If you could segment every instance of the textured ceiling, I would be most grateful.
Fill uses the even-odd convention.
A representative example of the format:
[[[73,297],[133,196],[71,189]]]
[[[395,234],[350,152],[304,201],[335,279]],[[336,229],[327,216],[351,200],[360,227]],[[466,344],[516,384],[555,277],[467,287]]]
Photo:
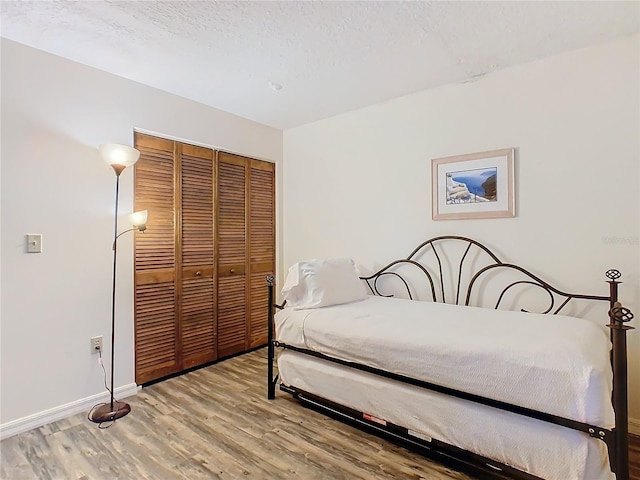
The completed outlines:
[[[265,124],[284,129],[443,84],[467,81],[489,72],[639,32],[640,2],[548,2],[314,1],[54,1],[1,1],[0,5],[2,36]]]

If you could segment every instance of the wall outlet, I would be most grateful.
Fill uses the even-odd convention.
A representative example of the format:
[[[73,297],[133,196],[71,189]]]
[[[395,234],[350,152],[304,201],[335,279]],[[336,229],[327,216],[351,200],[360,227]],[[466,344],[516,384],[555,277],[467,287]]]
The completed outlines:
[[[90,341],[91,343],[91,349],[92,353],[95,353],[102,352],[103,345],[102,343],[103,337],[101,336],[94,336],[96,337],[91,337]]]

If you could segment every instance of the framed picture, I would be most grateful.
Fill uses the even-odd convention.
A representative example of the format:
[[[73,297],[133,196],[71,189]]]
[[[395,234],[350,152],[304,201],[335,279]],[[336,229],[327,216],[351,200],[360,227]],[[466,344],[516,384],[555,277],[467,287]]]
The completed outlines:
[[[432,218],[436,220],[510,217],[515,217],[514,172],[514,148],[497,150],[442,158],[432,160]]]

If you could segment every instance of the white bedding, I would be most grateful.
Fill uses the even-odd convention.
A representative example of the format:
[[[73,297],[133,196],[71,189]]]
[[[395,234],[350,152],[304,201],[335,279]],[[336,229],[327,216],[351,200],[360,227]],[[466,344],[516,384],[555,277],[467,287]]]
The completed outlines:
[[[608,428],[613,426],[613,411],[610,400],[612,375],[609,360],[609,339],[604,329],[590,322],[572,317],[529,314],[379,297],[371,297],[359,302],[311,310],[283,309],[275,317],[277,339],[285,343],[492,398]],[[415,430],[421,433],[486,456],[547,479],[570,480],[614,479],[609,470],[604,443],[572,430],[394,382],[285,350],[277,359],[282,382]]]

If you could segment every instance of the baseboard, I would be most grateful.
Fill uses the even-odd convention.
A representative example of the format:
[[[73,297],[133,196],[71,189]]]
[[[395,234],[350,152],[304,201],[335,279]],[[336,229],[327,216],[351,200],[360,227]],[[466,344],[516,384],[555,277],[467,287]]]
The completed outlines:
[[[629,418],[628,427],[629,425],[629,433],[640,436],[640,419]]]
[[[25,417],[5,423],[0,424],[0,440],[19,434],[55,421],[60,420],[84,411],[88,412],[96,404],[108,401],[110,397],[108,392],[102,392],[102,393],[91,396]],[[134,383],[122,387],[116,388],[114,392],[115,397],[119,399],[125,398],[136,394],[140,388]]]

